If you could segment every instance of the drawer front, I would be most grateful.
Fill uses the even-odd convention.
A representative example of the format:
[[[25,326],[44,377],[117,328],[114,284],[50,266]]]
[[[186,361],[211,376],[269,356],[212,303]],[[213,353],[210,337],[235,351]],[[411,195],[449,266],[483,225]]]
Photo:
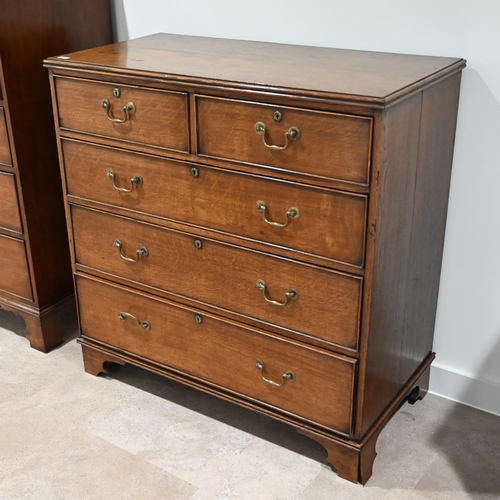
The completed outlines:
[[[68,192],[76,196],[218,230],[361,267],[363,263],[367,197],[338,191],[312,188],[282,181],[265,179],[255,176],[154,158],[71,141],[63,141],[63,146]],[[139,175],[143,181],[136,186],[130,181]],[[276,227],[266,222],[265,218],[272,223],[289,224],[285,227]],[[258,210],[258,201],[265,202],[265,210]],[[120,192],[115,188],[132,189],[130,193]],[[298,218],[293,218],[294,208],[298,209]],[[114,179],[107,176],[111,169],[115,175]],[[194,177],[192,168],[196,168]]]
[[[4,110],[1,106],[0,108],[0,164],[5,165],[12,166],[12,162],[6,126]]]
[[[60,127],[64,129],[117,139],[125,142],[136,143],[184,152],[188,152],[189,136],[187,102],[187,94],[159,90],[141,89],[124,85],[116,85],[86,80],[57,77],[55,83]],[[134,104],[136,110],[131,114],[124,111],[129,102]],[[108,102],[109,117],[101,104],[105,98]],[[114,123],[108,118],[127,120],[123,123]],[[117,88],[120,96],[115,98],[114,92]]]
[[[27,261],[24,242],[10,237],[0,235],[0,290],[31,300],[33,299],[31,288]]]
[[[246,396],[334,430],[349,434],[352,420],[352,399],[356,361],[306,347],[239,325],[222,321],[213,316],[203,314],[196,320],[197,311],[99,282],[78,277],[77,288],[82,335],[111,345]],[[286,380],[281,387],[273,386],[262,379],[260,371],[255,365],[256,359],[264,363],[262,374],[268,379],[279,383],[286,372],[293,371],[294,381]],[[144,328],[132,317],[123,316],[119,319],[119,313],[131,314],[149,329]]]
[[[7,173],[0,172],[0,226],[22,233],[22,229],[14,175]]]
[[[77,265],[82,265],[218,307],[285,329],[353,349],[357,347],[361,287],[361,278],[209,240],[196,240],[196,236],[141,223],[125,218],[72,206],[72,216]],[[125,257],[134,258],[143,246],[147,249],[148,255],[139,257],[138,262],[128,262],[119,256],[121,251]],[[282,307],[265,302],[264,293],[271,300],[283,302],[288,298],[288,303]],[[265,290],[257,287],[257,280],[263,280],[266,284]],[[115,239],[121,240],[121,249],[114,246]],[[292,288],[298,292],[298,298],[294,298]]]
[[[336,179],[364,185],[368,184],[371,144],[371,134],[372,122],[371,118],[314,111],[271,105],[197,96],[198,133],[198,154],[207,156],[272,167],[282,170],[302,173],[323,178]],[[289,138],[286,149],[278,150],[266,147],[263,138],[268,145],[284,147],[287,142],[285,134],[295,126],[300,132],[300,137],[295,140]],[[256,132],[256,123],[265,124],[265,131],[263,135]],[[280,121],[276,121],[273,116],[276,111],[280,112],[282,117]]]

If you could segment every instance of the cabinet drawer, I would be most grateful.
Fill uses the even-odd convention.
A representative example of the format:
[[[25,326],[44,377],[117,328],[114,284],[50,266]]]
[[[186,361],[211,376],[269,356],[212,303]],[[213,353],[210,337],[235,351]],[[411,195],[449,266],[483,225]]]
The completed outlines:
[[[71,141],[62,141],[68,193],[76,196],[222,231],[243,237],[361,267],[363,263],[367,200],[366,196],[346,193],[339,191],[312,188],[293,183],[206,167],[195,167],[191,164],[159,159]],[[289,223],[287,227],[275,227],[266,222],[264,216],[272,222]],[[298,218],[293,219],[285,215],[293,208],[298,208]],[[266,211],[257,210],[259,200],[265,202]],[[142,182],[136,186],[130,181],[140,175]],[[112,184],[122,189],[132,189],[131,193],[119,192]],[[107,176],[110,171],[114,172],[114,179]],[[196,177],[191,175],[194,167]]]
[[[195,235],[169,230],[73,205],[72,216],[77,266],[84,266],[163,290],[175,295],[192,299],[297,333],[355,349],[357,345],[361,287],[361,278],[210,240],[197,240]],[[127,258],[135,258],[142,247],[147,249],[148,255],[139,257],[137,262],[128,262],[119,256],[121,251]],[[287,292],[290,298],[284,307],[266,303],[264,293],[272,300],[285,302]],[[265,290],[256,286],[259,279],[266,282]],[[291,289],[298,291],[298,298],[292,299]],[[116,239],[121,241],[121,249],[113,246]]]
[[[0,235],[0,290],[5,291],[17,296],[25,298],[29,300],[33,299],[32,294],[24,242],[10,237]]]
[[[9,144],[6,125],[5,118],[4,109],[0,106],[0,164],[11,166],[12,163]]]
[[[7,173],[0,172],[0,226],[22,233],[22,229],[14,175]]]
[[[120,349],[162,364],[195,377],[293,414],[342,433],[349,434],[352,420],[352,400],[356,361],[345,357],[333,355],[267,334],[193,310],[101,282],[77,277],[77,289],[82,335],[111,345]],[[289,371],[294,373],[294,381],[286,380],[281,387],[273,386],[262,379],[256,360],[261,360],[264,365],[262,372],[267,379],[277,382],[282,382],[282,375]],[[124,314],[119,317],[120,313],[131,314],[140,321]]]
[[[305,110],[296,108],[198,96],[196,101],[198,122],[198,154],[213,157],[266,166],[285,171],[298,172],[321,178],[336,179],[363,185],[368,184],[370,159],[372,118]],[[300,136],[295,140],[289,138],[286,149],[278,150],[269,148],[264,144],[263,139],[270,145],[284,147],[287,141],[285,135],[293,127],[299,128]],[[256,131],[257,123],[265,125],[265,134],[259,135]],[[277,110],[282,115],[280,121],[274,120],[274,114]]]
[[[188,125],[187,94],[149,89],[141,89],[125,85],[116,85],[92,81],[61,77],[56,77],[55,82],[60,127],[64,129],[117,139],[124,142],[136,143],[184,152],[188,152]],[[101,106],[104,99],[108,101],[109,118],[126,119],[125,123],[114,123],[108,118],[107,111]],[[129,102],[134,104],[136,110],[131,114],[124,111]],[[114,92],[120,95],[115,97]]]

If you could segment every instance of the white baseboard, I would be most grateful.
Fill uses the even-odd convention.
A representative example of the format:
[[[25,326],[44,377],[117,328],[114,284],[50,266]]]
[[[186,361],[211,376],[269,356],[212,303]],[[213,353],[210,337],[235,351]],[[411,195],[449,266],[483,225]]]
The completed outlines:
[[[463,374],[458,373],[445,367],[433,364],[431,368],[429,393],[454,401],[500,416],[500,383],[472,378]]]

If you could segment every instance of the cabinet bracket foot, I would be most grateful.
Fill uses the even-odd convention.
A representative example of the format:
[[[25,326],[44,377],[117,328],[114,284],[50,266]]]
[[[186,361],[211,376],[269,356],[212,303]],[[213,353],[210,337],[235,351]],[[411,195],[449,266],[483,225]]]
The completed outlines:
[[[110,362],[122,365],[126,362],[110,355],[94,349],[84,345],[82,345],[82,351],[84,364],[84,368],[86,372],[92,375],[97,376],[101,373],[107,373],[106,363]]]

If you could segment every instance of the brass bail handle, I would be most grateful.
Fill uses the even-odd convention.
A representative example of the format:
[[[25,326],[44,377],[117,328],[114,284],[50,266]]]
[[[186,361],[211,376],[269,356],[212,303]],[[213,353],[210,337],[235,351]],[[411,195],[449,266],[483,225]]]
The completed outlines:
[[[257,289],[261,290],[263,294],[264,299],[270,304],[277,306],[283,307],[287,305],[290,300],[297,300],[299,297],[298,291],[296,289],[292,288],[285,293],[285,298],[284,302],[281,302],[270,299],[267,294],[267,286],[264,280],[260,279],[256,283]]]
[[[122,244],[121,240],[117,239],[115,239],[113,243],[113,246],[118,249],[120,257],[124,260],[128,262],[134,263],[139,261],[138,260],[142,257],[146,257],[150,254],[149,253],[147,248],[143,246],[136,250],[136,257],[134,258],[128,257],[122,253],[123,244]]]
[[[264,369],[264,363],[261,359],[256,359],[254,364],[256,368],[260,371],[261,378],[267,383],[275,387],[282,387],[285,383],[287,381],[293,382],[296,378],[294,372],[288,370],[282,375],[281,382],[276,382],[272,380],[266,378],[263,373]]]
[[[143,185],[143,180],[141,176],[137,175],[133,177],[130,181],[130,188],[124,188],[117,186],[116,181],[116,175],[113,169],[109,169],[107,172],[107,176],[112,182],[114,189],[120,192],[129,193],[133,191],[134,186],[139,187]]]
[[[283,146],[273,145],[268,144],[266,140],[266,131],[267,129],[264,123],[259,121],[255,124],[254,128],[256,133],[262,137],[263,144],[268,148],[274,150],[285,150],[289,145],[289,140],[298,140],[301,135],[299,128],[295,126],[290,127],[288,131],[285,134],[285,143]]]
[[[131,319],[136,321],[140,327],[146,330],[148,330],[152,327],[148,321],[142,321],[140,320],[135,316],[127,312],[123,312],[119,312],[117,317],[120,321],[124,322],[127,318],[131,318]]]
[[[111,105],[108,99],[103,99],[101,102],[101,107],[105,110],[108,120],[114,123],[125,123],[136,111],[135,103],[131,102],[127,103],[122,109],[124,115],[122,119],[116,118],[111,115]]]
[[[287,227],[291,220],[297,220],[300,216],[300,210],[296,207],[290,207],[285,215],[286,219],[285,223],[274,222],[267,219],[267,206],[265,202],[261,200],[258,200],[256,206],[257,210],[263,214],[263,218],[266,223],[274,227],[280,227],[282,228]]]

